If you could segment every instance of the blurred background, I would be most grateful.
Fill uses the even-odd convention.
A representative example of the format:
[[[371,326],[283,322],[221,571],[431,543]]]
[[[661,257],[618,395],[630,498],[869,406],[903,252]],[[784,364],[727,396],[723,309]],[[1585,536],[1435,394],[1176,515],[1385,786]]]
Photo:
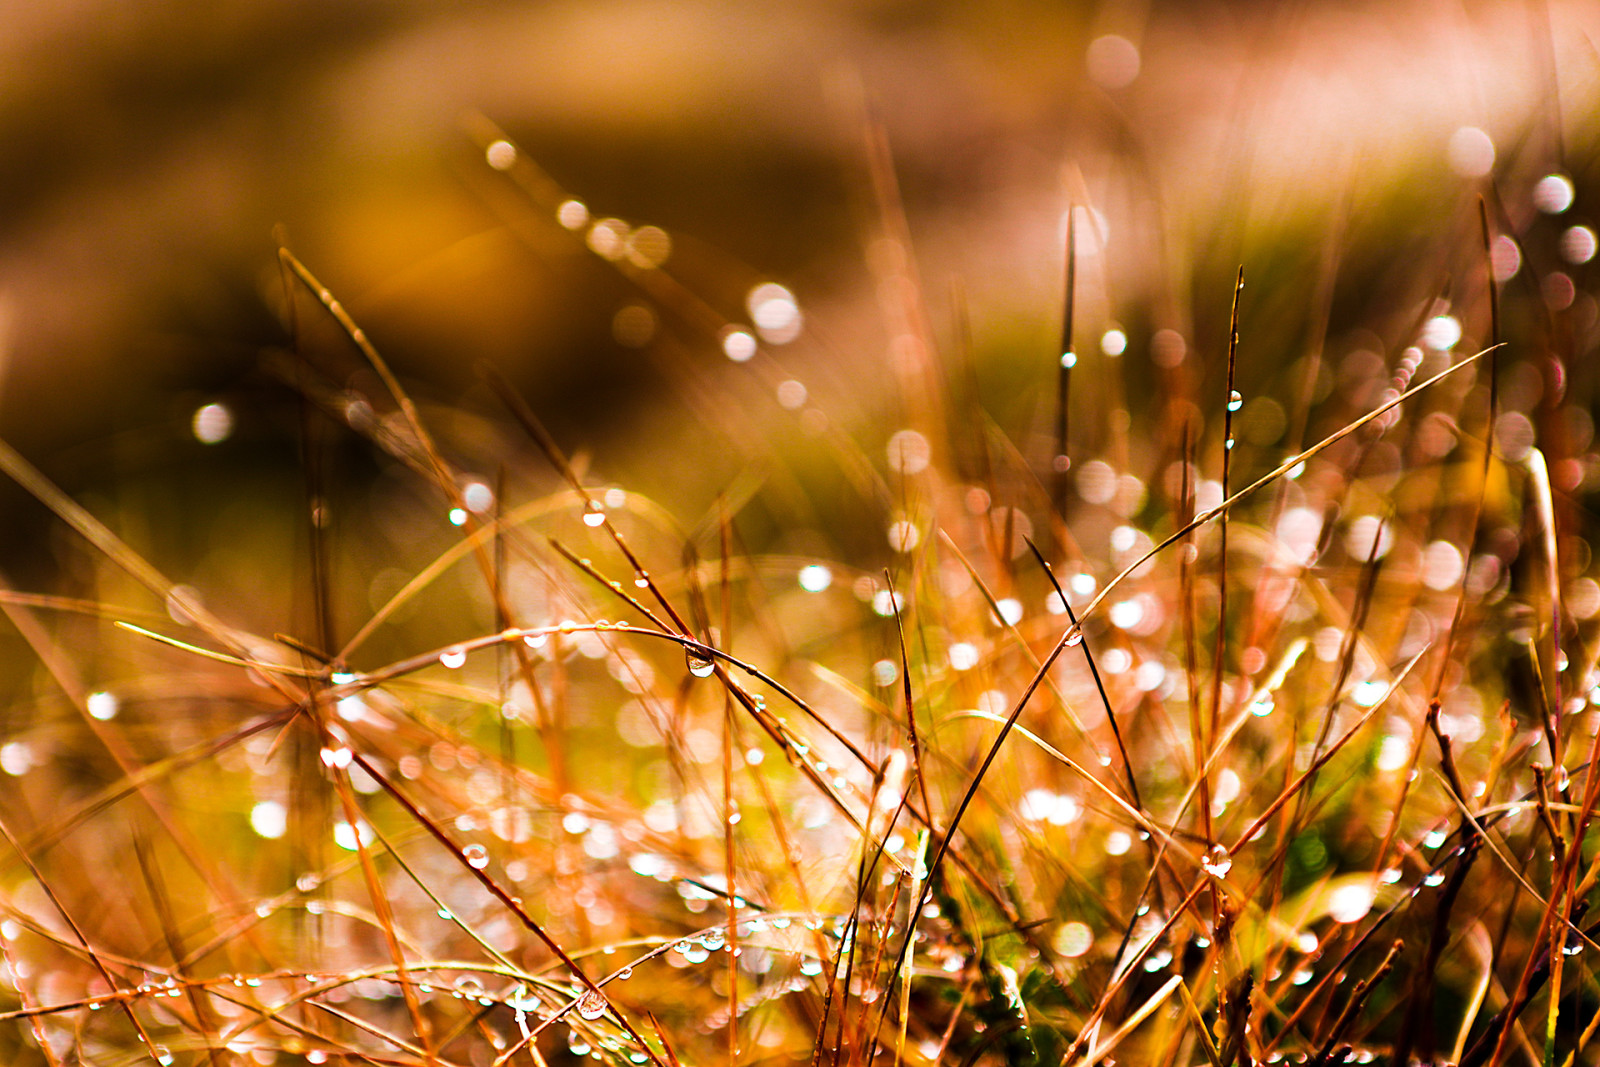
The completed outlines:
[[[731,324],[747,317],[753,287],[778,282],[804,315],[804,334],[771,350],[784,363],[759,390],[770,408],[772,382],[797,379],[836,427],[871,426],[891,394],[895,280],[911,279],[937,344],[972,350],[982,402],[1020,440],[1049,428],[1040,388],[1051,382],[1067,204],[1091,205],[1080,241],[1079,347],[1119,330],[1131,387],[1151,370],[1151,338],[1167,328],[1200,353],[1218,348],[1234,266],[1250,265],[1247,317],[1259,326],[1240,373],[1260,385],[1323,331],[1311,314],[1319,286],[1331,286],[1334,322],[1412,321],[1444,278],[1472,269],[1453,260],[1487,190],[1504,231],[1530,224],[1534,183],[1552,171],[1593,188],[1600,12],[1590,3],[798,3],[626,0],[573,3],[239,0],[226,3],[82,1],[6,7],[0,124],[0,433],[75,492],[127,495],[135,471],[170,487],[173,469],[200,464],[190,419],[206,403],[228,404],[230,456],[213,482],[191,485],[183,513],[237,487],[252,455],[295,463],[289,396],[266,356],[289,345],[275,233],[327,284],[421,396],[463,412],[482,397],[473,363],[486,359],[508,373],[570,447],[595,447],[634,483],[699,499],[725,484],[731,472],[693,437],[711,413],[692,394],[737,398],[751,371],[725,358],[716,337],[659,314],[612,265],[530,203],[484,157],[486,118],[595,219],[658,227],[670,238],[671,271]],[[358,367],[302,293],[301,344],[336,388]],[[905,211],[904,232],[889,224],[870,169],[870,129],[881,129]],[[19,511],[6,551],[36,553],[31,527]],[[1548,246],[1593,203],[1579,194]],[[1593,299],[1577,291],[1578,321],[1594,325]],[[671,360],[645,355],[671,333]]]

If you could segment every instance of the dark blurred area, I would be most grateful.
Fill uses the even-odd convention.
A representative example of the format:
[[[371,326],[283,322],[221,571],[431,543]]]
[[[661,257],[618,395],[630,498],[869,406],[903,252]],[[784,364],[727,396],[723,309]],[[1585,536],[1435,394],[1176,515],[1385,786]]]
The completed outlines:
[[[963,290],[980,374],[1000,420],[1048,364],[1059,309],[1061,220],[1068,202],[1093,204],[1098,232],[1079,280],[1085,336],[1125,324],[1136,356],[1162,326],[1201,342],[1216,334],[1234,264],[1251,263],[1258,322],[1272,310],[1280,335],[1257,347],[1257,374],[1271,369],[1273,343],[1302,347],[1313,323],[1284,310],[1309,305],[1320,265],[1338,259],[1337,311],[1352,319],[1405,318],[1458,267],[1437,251],[1474,223],[1477,192],[1494,188],[1507,229],[1532,216],[1527,189],[1549,170],[1593,191],[1599,11],[1592,4],[1106,3],[563,3],[235,0],[225,3],[83,1],[8,7],[0,104],[0,434],[74,491],[101,491],[137,470],[159,478],[197,461],[190,416],[213,399],[231,404],[233,463],[257,448],[293,465],[294,391],[264,370],[263,353],[289,348],[275,233],[322,279],[423,397],[453,405],[483,400],[472,366],[485,359],[507,372],[568,443],[646,462],[672,426],[693,427],[696,412],[664,389],[671,367],[642,358],[617,315],[639,295],[574,235],[531,215],[470,135],[473,113],[497,122],[535,163],[593,212],[665,229],[682,279],[733,322],[752,285],[776,279],[798,295],[809,336],[786,351],[842,424],[876,410],[889,338],[872,254],[880,222],[864,148],[873,122],[886,136],[936,332],[949,333],[951,286]],[[338,386],[351,357],[301,292],[302,350]],[[713,375],[737,373],[711,338],[681,334],[675,352]],[[1463,129],[1491,143],[1488,164],[1472,159]]]

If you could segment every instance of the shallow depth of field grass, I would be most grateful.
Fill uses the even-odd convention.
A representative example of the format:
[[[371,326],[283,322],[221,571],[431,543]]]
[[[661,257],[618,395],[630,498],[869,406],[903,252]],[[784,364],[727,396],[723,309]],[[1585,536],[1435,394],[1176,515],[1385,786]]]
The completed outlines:
[[[539,403],[488,367],[471,402],[447,408],[413,396],[313,264],[280,255],[282,346],[262,357],[260,392],[193,411],[194,486],[227,482],[210,462],[252,418],[288,442],[293,478],[238,473],[256,495],[214,515],[207,531],[232,547],[197,571],[160,500],[74,502],[6,446],[0,465],[53,513],[61,588],[6,590],[1,606],[32,657],[0,742],[2,1054],[10,1063],[867,1064],[1594,1063],[1600,1003],[1594,898],[1599,587],[1592,576],[1596,314],[1591,175],[1567,161],[1523,158],[1462,187],[1457,212],[1418,223],[1435,251],[1404,286],[1341,289],[1338,244],[1311,275],[1271,261],[1195,283],[1196,327],[1161,303],[1085,311],[1103,236],[1090,204],[1067,213],[1062,298],[1036,314],[1064,339],[993,370],[960,288],[919,278],[886,147],[873,142],[869,256],[882,299],[889,354],[851,352],[861,383],[893,383],[846,419],[789,362],[826,331],[783,286],[755,287],[744,310],[675,274],[672,234],[597,216],[490,125],[470,123],[515,229],[610,263],[634,288],[614,331],[678,391],[640,409],[691,408],[696,429],[668,432],[641,416],[651,479],[733,471],[708,499],[642,493],[586,440],[556,440]]]

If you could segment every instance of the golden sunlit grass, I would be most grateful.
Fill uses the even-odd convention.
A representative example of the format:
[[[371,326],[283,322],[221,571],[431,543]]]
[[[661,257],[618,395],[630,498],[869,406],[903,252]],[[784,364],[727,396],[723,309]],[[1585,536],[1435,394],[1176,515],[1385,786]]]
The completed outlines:
[[[1448,293],[1390,317],[1333,322],[1333,286],[1252,273],[1213,295],[1228,330],[1213,347],[1141,307],[1086,346],[1074,318],[1081,250],[1097,239],[1093,212],[1068,213],[1063,339],[1028,383],[1043,430],[1012,431],[988,413],[960,293],[935,329],[882,137],[870,139],[875,259],[891,338],[894,423],[854,431],[786,367],[813,327],[787,287],[757,286],[741,318],[673,273],[670,234],[592,214],[485,120],[472,121],[487,164],[523,196],[509,229],[581,243],[637,287],[613,325],[723,422],[659,443],[668,468],[748,456],[707,512],[692,514],[594,474],[606,457],[568,453],[543,424],[538,401],[486,366],[481,410],[420,404],[311,266],[281,252],[286,347],[267,364],[296,390],[303,492],[294,559],[240,559],[261,600],[232,602],[171,578],[6,446],[0,465],[75,535],[71,589],[0,597],[41,670],[4,743],[3,993],[9,1061],[63,1063],[1074,1063],[1591,1062],[1597,1002],[1588,902],[1594,888],[1596,617],[1585,501],[1600,474],[1590,413],[1593,302],[1572,232],[1486,196],[1477,226],[1461,228]],[[1283,319],[1251,320],[1243,284],[1317,301],[1328,349]],[[304,336],[333,323],[361,369],[341,374]],[[198,441],[225,446],[234,413],[212,403],[193,422]],[[342,468],[354,441],[382,473],[361,483]],[[1240,373],[1246,357],[1285,364],[1262,383]],[[246,628],[283,601],[282,633]]]

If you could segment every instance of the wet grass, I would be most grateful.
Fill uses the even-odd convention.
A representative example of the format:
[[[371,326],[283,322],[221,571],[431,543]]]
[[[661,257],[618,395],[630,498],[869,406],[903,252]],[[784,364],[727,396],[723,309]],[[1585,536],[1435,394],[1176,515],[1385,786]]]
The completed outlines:
[[[793,376],[787,361],[815,340],[783,289],[735,317],[676,275],[662,231],[597,219],[491,126],[474,123],[490,169],[522,197],[507,226],[585,245],[638,290],[616,330],[682,388],[703,430],[659,438],[660,470],[707,466],[739,472],[693,514],[598,474],[605,456],[570,452],[544,428],[538,402],[488,367],[474,407],[417,402],[329,287],[286,248],[281,257],[285,346],[264,364],[301,399],[281,410],[304,487],[292,537],[254,545],[232,594],[174,580],[7,446],[0,467],[52,511],[75,563],[59,591],[5,590],[3,609],[36,658],[2,746],[4,1054],[17,1063],[974,1063],[1593,1063],[1594,756],[1600,587],[1589,577],[1593,448],[1592,298],[1551,302],[1550,223],[1489,198],[1459,236],[1448,292],[1371,321],[1333,317],[1335,285],[1251,274],[1200,296],[1226,335],[1184,339],[1156,307],[1132,309],[1126,335],[1078,311],[1093,218],[1069,214],[1060,351],[1038,353],[1031,421],[992,418],[960,293],[936,329],[881,140],[867,153],[894,395],[851,422]],[[1256,287],[1298,292],[1321,329],[1251,312]],[[1526,251],[1522,270],[1492,283],[1492,249],[1508,234]],[[301,342],[333,324],[344,352]],[[230,429],[196,421],[195,434],[223,445]],[[373,457],[353,475],[351,443]]]

